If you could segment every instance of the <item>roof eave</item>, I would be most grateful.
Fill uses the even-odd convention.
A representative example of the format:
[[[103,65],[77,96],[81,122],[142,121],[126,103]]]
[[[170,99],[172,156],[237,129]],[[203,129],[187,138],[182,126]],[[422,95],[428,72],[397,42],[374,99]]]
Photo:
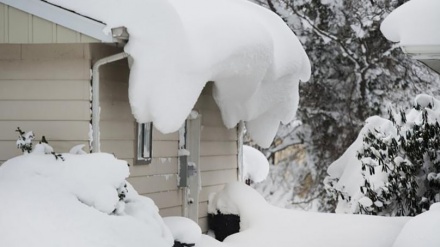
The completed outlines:
[[[111,33],[106,35],[103,31],[106,25],[97,21],[88,18],[67,10],[48,3],[41,1],[17,0],[0,0],[0,3],[2,3],[15,8],[31,14],[65,27],[84,34],[101,41],[111,43],[118,42],[118,39],[114,38]]]
[[[423,63],[428,67],[440,74],[440,44],[438,45],[405,45],[401,46],[402,50],[413,58]]]

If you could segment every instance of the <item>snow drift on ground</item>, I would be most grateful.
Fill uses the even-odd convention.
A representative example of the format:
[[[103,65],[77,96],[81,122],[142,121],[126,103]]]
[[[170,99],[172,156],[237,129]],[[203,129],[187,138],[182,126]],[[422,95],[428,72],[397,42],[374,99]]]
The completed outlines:
[[[134,58],[130,73],[129,97],[132,111],[138,122],[153,122],[160,131],[166,133],[173,132],[179,129],[195,104],[205,84],[210,81],[214,82],[213,95],[221,111],[224,123],[228,128],[232,128],[241,120],[245,120],[250,134],[257,143],[263,146],[270,145],[281,121],[285,123],[289,122],[294,118],[299,100],[298,87],[299,80],[306,81],[310,78],[310,64],[307,56],[298,39],[280,17],[268,10],[245,0],[154,0],[144,1],[94,0],[48,0],[51,2],[106,23],[108,28],[125,26],[130,34],[130,39],[124,50]]]
[[[181,243],[189,244],[193,244],[199,242],[202,236],[202,232],[200,226],[189,218],[173,216],[171,217],[166,217],[162,219],[166,225],[170,230],[175,240]]]
[[[152,246],[172,246],[173,242],[172,235],[164,224],[158,213],[158,209],[150,199],[139,195],[124,179],[129,175],[127,162],[115,159],[112,154],[86,154],[82,155],[62,154],[64,161],[51,154],[42,154],[35,153],[19,156],[9,160],[0,167],[0,246],[15,247],[46,247],[73,246],[77,247],[122,246],[130,247],[151,245]],[[121,194],[125,195],[124,199],[119,198]]]
[[[258,150],[252,147],[247,145],[243,145],[243,175],[245,180],[249,179],[256,183],[263,182],[261,181],[265,180],[269,172],[269,163],[265,155]]]
[[[278,208],[270,205],[254,190],[250,187],[240,183],[233,183],[227,185],[223,190],[215,195],[209,206],[209,212],[215,214],[218,210],[225,214],[231,213],[240,215],[241,219],[240,226],[240,232],[230,236],[221,243],[205,235],[197,247],[243,246],[262,247],[272,246],[283,247],[320,247],[324,246],[331,247],[372,247],[390,247],[404,225],[411,218],[401,217],[396,218],[359,215],[344,215],[306,212]]]
[[[391,41],[400,42],[400,46],[411,45],[436,45],[440,44],[440,32],[438,28],[438,23],[440,23],[440,1],[436,0],[412,0],[404,4],[392,12],[382,23],[381,30],[385,37]]]
[[[406,224],[394,243],[393,247],[412,247],[416,246],[427,247],[436,247],[440,246],[440,234],[438,234],[438,230],[440,227],[440,203],[435,203],[437,204],[432,204],[428,212],[418,215],[412,219]]]

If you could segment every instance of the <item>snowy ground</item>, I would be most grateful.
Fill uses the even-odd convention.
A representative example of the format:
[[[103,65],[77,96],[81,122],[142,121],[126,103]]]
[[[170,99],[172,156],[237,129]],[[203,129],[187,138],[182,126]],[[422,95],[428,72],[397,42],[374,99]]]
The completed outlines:
[[[283,209],[269,205],[260,194],[250,187],[238,182],[230,184],[212,198],[208,211],[237,214],[241,217],[241,232],[230,236],[222,243],[206,235],[200,236],[200,228],[195,224],[180,218],[170,218],[163,220],[159,217],[157,208],[150,199],[140,196],[125,180],[129,173],[126,162],[115,159],[111,154],[85,154],[81,155],[63,154],[64,162],[51,154],[30,153],[12,159],[0,166],[0,246],[15,247],[28,247],[73,246],[77,247],[122,246],[128,247],[141,246],[172,246],[173,238],[186,241],[197,241],[197,247],[240,247],[244,246],[265,247],[275,244],[279,247],[288,246],[320,247],[325,246],[346,247],[374,247],[440,246],[440,238],[436,231],[440,226],[440,204],[434,204],[429,211],[414,218],[400,217],[401,218],[312,213]]]

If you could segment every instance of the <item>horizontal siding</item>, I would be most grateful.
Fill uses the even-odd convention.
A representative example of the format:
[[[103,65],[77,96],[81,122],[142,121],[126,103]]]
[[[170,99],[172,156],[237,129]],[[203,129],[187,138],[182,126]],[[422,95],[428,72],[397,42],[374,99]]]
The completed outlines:
[[[88,36],[66,28],[38,17],[8,6],[4,4],[0,4],[0,43],[76,43],[99,42],[98,40]]]
[[[0,80],[67,80],[90,80],[90,72],[91,64],[89,60],[81,59],[69,59],[67,60],[61,59],[55,60],[0,60]]]
[[[0,83],[1,87],[0,94],[0,99],[13,101],[18,99],[27,101],[30,100],[61,100],[65,101],[74,100],[78,100],[89,101],[90,97],[90,80],[42,80],[38,81],[34,80],[2,80]]]
[[[100,105],[101,109],[100,116],[101,121],[120,121],[133,122],[135,121],[133,115],[132,116],[130,105],[125,101],[101,101]]]
[[[146,194],[144,195],[152,199],[159,208],[170,208],[180,206],[182,206],[182,191],[180,190],[175,190],[171,191],[163,192]]]
[[[178,170],[177,163],[177,158],[153,158],[151,163],[147,165],[132,165],[130,168],[130,176],[133,177],[139,177],[153,175],[176,174],[177,174]]]
[[[224,185],[215,185],[213,186],[204,186],[201,191],[200,194],[199,199],[200,203],[207,202],[209,199],[210,195],[219,191],[223,189],[224,187]]]
[[[221,185],[229,183],[235,181],[237,181],[237,170],[235,169],[231,169],[229,170],[211,171],[201,172],[201,178],[203,187],[204,186]]]
[[[182,206],[176,206],[178,207],[166,208],[162,208],[159,210],[159,214],[163,217],[176,216],[181,216],[182,214]]]
[[[19,127],[24,131],[28,131],[32,130],[37,137],[46,136],[48,140],[57,141],[75,141],[88,140],[88,136],[89,124],[87,121],[0,121],[0,140],[11,141],[15,141],[18,137],[18,133],[14,131]]]
[[[132,184],[139,194],[145,194],[175,190],[176,190],[177,186],[177,174],[168,174],[166,175],[158,175],[139,177],[130,177],[127,179],[130,184]]]
[[[75,121],[81,120],[86,121],[90,119],[90,103],[87,101],[17,101],[8,101],[0,100],[0,120],[77,120]]]
[[[201,171],[212,171],[216,170],[233,169],[237,169],[237,156],[235,155],[229,155],[227,156],[202,156],[200,159],[200,163]]]
[[[68,152],[74,145],[83,144],[88,149],[89,138],[88,134],[90,125],[90,92],[89,69],[90,61],[85,58],[85,46],[80,44],[71,47],[63,45],[0,45],[0,160],[5,160],[22,153],[16,147],[16,140],[19,134],[14,131],[19,127],[25,131],[34,131],[35,137],[34,145],[39,142],[43,134],[57,153]],[[40,57],[44,51],[45,56]]]
[[[208,226],[208,218],[206,217],[199,217],[198,222],[199,225],[202,231],[202,233],[207,233],[209,229]]]
[[[205,156],[217,156],[222,155],[226,156],[231,155],[236,155],[237,153],[237,142],[232,141],[230,142],[217,142],[214,141],[210,142],[202,142],[200,148],[200,154],[202,157]]]
[[[227,130],[224,126],[220,127],[215,127],[203,126],[201,130],[201,141],[237,141],[237,132],[236,128],[228,129]]]

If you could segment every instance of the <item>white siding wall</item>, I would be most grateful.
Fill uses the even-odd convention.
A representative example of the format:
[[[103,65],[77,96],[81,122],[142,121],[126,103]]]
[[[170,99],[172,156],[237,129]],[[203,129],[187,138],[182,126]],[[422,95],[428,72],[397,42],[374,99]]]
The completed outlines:
[[[15,131],[18,126],[26,131],[33,130],[38,141],[44,134],[56,152],[67,152],[73,145],[84,144],[88,147],[88,136],[90,116],[90,75],[89,71],[90,63],[87,46],[82,44],[68,45],[24,45],[0,44],[0,163],[21,153],[14,145],[18,135]]]
[[[0,3],[0,43],[27,44],[34,43],[81,43],[100,42],[97,40],[88,36],[66,28],[33,15],[27,13],[6,5]]]

